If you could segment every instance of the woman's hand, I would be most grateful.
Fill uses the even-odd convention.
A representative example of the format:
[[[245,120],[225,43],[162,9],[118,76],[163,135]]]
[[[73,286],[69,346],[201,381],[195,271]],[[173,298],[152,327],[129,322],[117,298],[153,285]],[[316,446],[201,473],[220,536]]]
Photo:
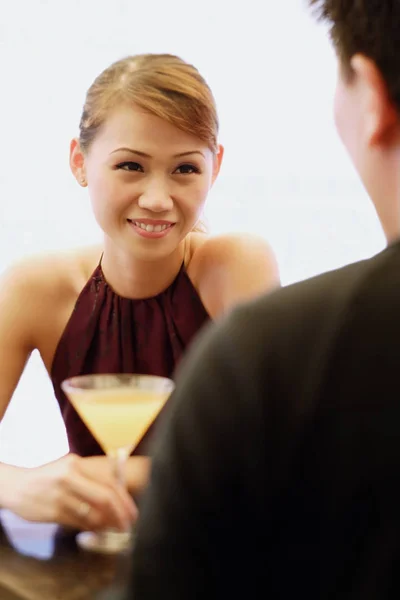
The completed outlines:
[[[42,522],[52,522],[82,530],[99,530],[109,527],[127,530],[137,518],[137,509],[130,495],[115,478],[107,457],[98,457],[82,458],[73,454],[69,454],[53,462],[33,469],[12,469],[7,480],[7,490],[3,490],[3,506],[26,520]]]
[[[147,485],[149,479],[151,464],[150,458],[146,456],[130,456],[126,462],[125,479],[125,483],[126,487],[133,497],[139,497]],[[97,479],[103,477],[106,471],[112,478],[112,462],[105,456],[95,456],[93,457],[85,458],[85,468],[88,468],[90,473]]]

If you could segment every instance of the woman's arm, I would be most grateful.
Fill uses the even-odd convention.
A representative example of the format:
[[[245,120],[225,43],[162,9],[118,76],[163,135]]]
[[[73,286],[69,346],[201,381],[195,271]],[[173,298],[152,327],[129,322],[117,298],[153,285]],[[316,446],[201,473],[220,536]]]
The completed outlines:
[[[136,518],[137,511],[127,492],[104,470],[93,473],[85,459],[70,454],[54,462],[32,469],[26,469],[0,463],[0,507],[9,509],[27,520],[57,522],[64,525],[85,529],[109,526],[127,528],[131,520]],[[59,282],[54,281],[58,269],[43,267],[38,262],[29,260],[9,269],[0,279],[0,422],[3,417],[32,350],[40,348],[49,325],[49,316],[59,309],[50,290]]]
[[[129,492],[133,495],[134,498],[139,498],[148,483],[150,473],[151,461],[149,457],[145,456],[133,456],[128,459],[127,464],[126,481]]]

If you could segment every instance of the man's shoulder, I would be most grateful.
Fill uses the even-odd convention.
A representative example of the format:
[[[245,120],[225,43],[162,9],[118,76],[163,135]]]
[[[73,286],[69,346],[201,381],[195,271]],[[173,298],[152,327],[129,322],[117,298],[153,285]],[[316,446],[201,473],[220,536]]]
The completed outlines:
[[[268,364],[277,368],[290,368],[294,362],[298,369],[304,361],[304,366],[314,357],[327,356],[348,321],[349,314],[356,312],[363,306],[363,315],[369,307],[375,311],[376,296],[379,292],[381,281],[392,281],[392,287],[397,288],[400,302],[400,244],[394,249],[390,248],[373,257],[282,288],[237,308],[218,327],[220,333],[215,333],[214,349],[228,361],[230,355],[232,362],[256,369],[256,365]],[[386,311],[385,300],[379,304],[378,310]],[[387,296],[384,290],[381,295]]]
[[[225,368],[239,377],[250,370],[255,374],[263,370],[265,364],[276,373],[293,369],[309,368],[310,362],[327,360],[330,352],[349,322],[349,315],[359,314],[358,321],[366,319],[365,314],[378,311],[387,312],[386,305],[394,302],[392,295],[398,293],[400,302],[400,243],[370,258],[282,288],[237,308],[217,325],[211,324],[205,330],[195,346],[193,354],[203,358],[205,352],[209,357],[209,362],[219,363],[218,369]],[[383,299],[376,308],[376,294],[381,294]],[[391,293],[386,292],[389,281]]]
[[[319,319],[337,318],[343,310],[345,310],[364,293],[368,293],[373,283],[381,278],[398,278],[400,287],[400,243],[395,249],[389,248],[371,258],[348,265],[281,288],[239,308],[234,312],[233,321],[238,323],[242,320],[255,323],[257,328],[263,325],[268,327],[297,322],[301,323],[310,322],[316,324]]]

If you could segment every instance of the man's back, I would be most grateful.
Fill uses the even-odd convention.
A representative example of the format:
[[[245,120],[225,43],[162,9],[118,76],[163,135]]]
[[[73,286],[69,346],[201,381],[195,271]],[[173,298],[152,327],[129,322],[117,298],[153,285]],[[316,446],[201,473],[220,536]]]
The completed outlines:
[[[156,457],[151,485],[142,508],[135,562],[134,587],[138,600],[150,598],[252,597],[255,585],[264,597],[287,598],[300,593],[309,599],[385,599],[399,596],[400,578],[397,565],[400,555],[399,485],[400,481],[400,352],[400,242],[374,258],[285,289],[236,312],[216,333],[207,333],[181,370],[181,378]]]

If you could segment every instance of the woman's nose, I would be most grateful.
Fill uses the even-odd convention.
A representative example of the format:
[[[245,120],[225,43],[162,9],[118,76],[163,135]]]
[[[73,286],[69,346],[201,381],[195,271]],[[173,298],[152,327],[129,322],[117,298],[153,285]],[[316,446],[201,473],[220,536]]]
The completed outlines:
[[[173,202],[167,185],[162,182],[154,182],[146,186],[139,198],[138,203],[140,207],[153,212],[165,212],[170,211],[173,207]]]

